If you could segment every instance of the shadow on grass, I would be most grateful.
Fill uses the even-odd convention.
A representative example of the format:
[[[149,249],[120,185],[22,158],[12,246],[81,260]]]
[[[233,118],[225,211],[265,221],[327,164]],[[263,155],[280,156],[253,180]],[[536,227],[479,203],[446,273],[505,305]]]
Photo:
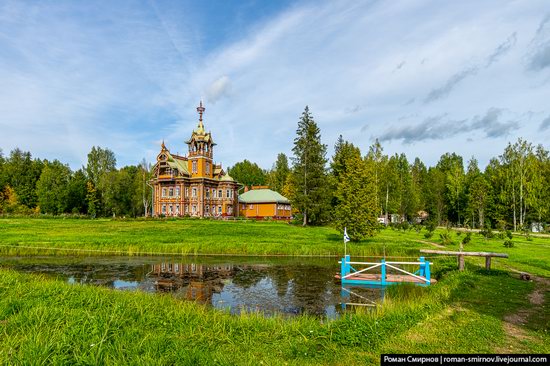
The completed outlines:
[[[513,276],[508,272],[496,269],[486,270],[473,265],[466,265],[466,270],[459,277],[460,284],[450,293],[450,300],[454,303],[458,303],[460,306],[476,312],[480,314],[490,316],[502,321],[506,315],[514,314],[523,309],[527,310],[532,307],[528,297],[534,288],[534,283],[521,280]],[[441,278],[451,275],[452,270],[450,270],[451,266],[450,260],[448,265],[436,274]],[[534,330],[541,329],[535,323],[528,323],[523,325],[530,329]]]

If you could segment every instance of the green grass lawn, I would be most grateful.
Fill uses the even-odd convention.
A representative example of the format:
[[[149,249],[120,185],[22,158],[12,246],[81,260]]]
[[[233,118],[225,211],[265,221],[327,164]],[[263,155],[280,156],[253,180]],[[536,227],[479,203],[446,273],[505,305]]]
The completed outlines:
[[[15,254],[13,246],[26,246],[46,248],[81,249],[124,254],[148,254],[161,253],[186,254],[294,255],[331,256],[341,255],[344,249],[342,236],[335,229],[328,227],[304,227],[277,222],[190,220],[134,220],[122,221],[105,219],[95,220],[61,219],[0,219],[0,252]],[[383,255],[385,246],[392,245],[392,255],[417,255],[417,248],[427,248],[431,246],[415,242],[411,236],[392,236],[390,244],[385,234],[372,239],[348,246],[352,255]],[[36,254],[39,252],[20,247],[18,254]]]
[[[550,239],[514,236],[514,248],[504,248],[502,238],[487,239],[475,233],[464,250],[506,252],[511,258],[494,260],[494,270],[485,271],[482,259],[466,258],[466,272],[456,272],[456,258],[432,256],[434,276],[440,281],[434,286],[408,288],[396,287],[388,289],[384,305],[372,311],[362,311],[334,320],[300,316],[291,319],[265,318],[258,314],[234,316],[193,303],[178,300],[170,296],[122,292],[92,286],[70,285],[43,277],[0,270],[0,363],[109,364],[296,364],[336,364],[347,365],[377,363],[381,352],[531,352],[550,353],[550,314],[548,286],[541,282],[521,281],[512,269],[550,278]],[[342,255],[343,249],[341,234],[329,227],[304,228],[283,223],[267,222],[227,222],[203,220],[130,220],[22,219],[0,219],[0,251],[3,255],[76,254],[63,249],[98,251],[81,253],[85,255],[112,252],[120,254],[152,254],[159,253],[188,254],[309,255]],[[430,242],[441,245],[439,228],[431,239],[424,238],[424,232],[385,229],[374,238],[347,245],[351,255],[417,257],[420,249],[438,249]],[[444,248],[455,251],[464,234],[451,233],[453,243]],[[530,299],[535,290],[543,294],[543,303],[534,304]],[[59,248],[44,252],[43,248]]]
[[[546,331],[537,329],[528,319],[522,340],[511,339],[502,327],[502,317],[526,305],[526,298],[535,285],[497,271],[490,276],[482,271],[442,272],[438,286],[402,291],[398,288],[391,289],[383,306],[375,310],[351,315],[332,321],[304,316],[289,319],[265,318],[258,314],[234,316],[190,302],[180,301],[169,296],[122,292],[92,286],[70,285],[40,277],[3,270],[0,274],[0,363],[97,364],[297,364],[325,364],[358,365],[377,363],[381,352],[501,352],[550,352],[550,337]]]
[[[126,254],[202,254],[339,256],[343,254],[342,236],[335,229],[328,227],[302,227],[279,222],[188,220],[101,220],[4,218],[0,222],[0,254],[28,255],[43,254],[75,254],[82,250],[83,255]],[[465,251],[489,251],[509,253],[510,259],[492,259],[496,268],[510,268],[550,277],[550,238],[533,237],[531,241],[520,235],[513,236],[514,248],[504,248],[502,239],[495,238],[487,239],[478,234],[473,234],[471,242],[465,247]],[[438,229],[430,239],[424,238],[425,229],[418,232],[411,230],[404,232],[385,228],[373,238],[356,243],[348,243],[348,251],[353,256],[364,256],[415,257],[419,255],[419,249],[439,249],[428,243],[442,244],[439,235],[444,229]],[[458,250],[458,244],[466,234],[450,231],[454,243],[444,249]],[[467,258],[467,262],[482,265],[483,259]],[[56,251],[44,251],[44,248],[60,248]],[[431,256],[436,265],[440,256]]]

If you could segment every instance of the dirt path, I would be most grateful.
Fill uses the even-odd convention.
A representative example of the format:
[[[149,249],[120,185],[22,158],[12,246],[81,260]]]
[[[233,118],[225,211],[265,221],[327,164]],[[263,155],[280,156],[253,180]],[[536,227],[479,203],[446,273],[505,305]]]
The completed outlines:
[[[445,246],[432,242],[421,240],[416,240],[414,241],[419,242],[424,244],[428,244],[438,248],[446,248]]]
[[[532,276],[533,281],[535,281],[535,288],[528,296],[529,301],[532,306],[528,308],[520,308],[517,312],[508,315],[504,317],[504,322],[503,327],[507,337],[507,347],[498,349],[497,352],[517,352],[523,350],[522,340],[523,341],[537,342],[537,339],[527,333],[524,327],[528,322],[529,318],[535,313],[544,311],[545,293],[550,291],[550,279],[542,277],[538,277]]]

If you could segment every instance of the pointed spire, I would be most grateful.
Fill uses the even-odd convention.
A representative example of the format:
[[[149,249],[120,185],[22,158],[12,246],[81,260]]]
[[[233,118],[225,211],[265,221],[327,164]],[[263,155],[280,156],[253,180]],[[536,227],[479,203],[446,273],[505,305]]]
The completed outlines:
[[[166,150],[166,146],[165,145],[164,140],[163,138],[161,145],[162,150]]]
[[[200,134],[204,134],[203,115],[205,109],[203,106],[202,100],[200,100],[200,103],[198,107],[197,106],[197,111],[199,114],[199,123],[196,132]]]

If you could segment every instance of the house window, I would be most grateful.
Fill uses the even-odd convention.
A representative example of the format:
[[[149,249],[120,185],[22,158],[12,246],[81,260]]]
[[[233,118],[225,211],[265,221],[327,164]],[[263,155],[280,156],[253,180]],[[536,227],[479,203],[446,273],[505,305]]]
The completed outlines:
[[[166,197],[166,188],[162,188],[162,197]]]
[[[248,208],[251,209],[255,208],[254,207],[253,203],[252,205],[251,203]]]
[[[177,263],[175,264],[174,265],[174,272],[177,273],[179,272],[179,264]]]
[[[232,206],[230,206],[232,205],[228,206],[228,214],[232,214]]]
[[[166,206],[164,203],[162,206],[162,211],[161,209],[162,214],[166,214]]]
[[[217,190],[213,189],[212,190],[213,198],[217,198]]]
[[[208,188],[207,187],[205,192],[206,198],[210,198],[210,189]]]
[[[210,206],[206,205],[205,207],[206,211],[207,216],[208,215],[210,211]]]
[[[206,174],[209,175],[210,173],[210,163],[208,162],[206,162]]]
[[[185,210],[185,214],[188,214],[188,207],[189,209],[188,205],[184,205]]]
[[[180,207],[178,203],[175,207],[175,211],[176,215],[179,215],[180,211]]]
[[[192,188],[192,197],[197,197],[197,188]]]
[[[220,190],[222,189],[218,190],[218,198],[222,198],[223,194],[222,196],[222,190]]]
[[[192,207],[192,213],[195,214],[196,214],[197,208],[196,204],[195,206],[194,204]]]
[[[197,165],[197,161],[193,161],[192,164],[192,173],[197,173],[198,171]]]
[[[176,196],[177,197],[181,196],[180,195],[180,188],[178,187],[177,186],[175,190]]]
[[[230,189],[226,190],[226,198],[230,198],[230,190],[228,190]]]
[[[174,193],[174,189],[173,188],[169,188],[169,197],[173,197]]]
[[[188,187],[185,187],[185,197],[187,198],[189,195],[189,191]]]
[[[171,214],[172,214],[173,210],[172,209],[172,205],[169,205],[168,209],[168,213]]]
[[[221,214],[222,212],[222,206],[220,206],[222,205],[218,206],[218,214]]]

